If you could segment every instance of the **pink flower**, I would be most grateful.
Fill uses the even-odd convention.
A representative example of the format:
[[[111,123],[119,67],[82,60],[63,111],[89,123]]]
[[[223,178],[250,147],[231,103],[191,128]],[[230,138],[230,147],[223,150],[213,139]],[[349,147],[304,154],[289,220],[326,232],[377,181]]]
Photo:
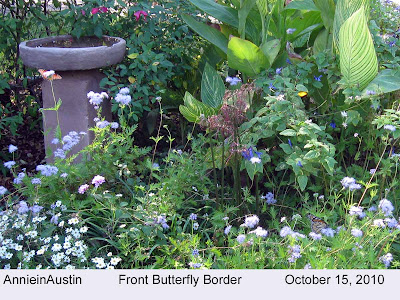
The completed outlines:
[[[81,185],[78,190],[78,193],[82,194],[86,193],[85,192],[89,187],[89,185],[87,184],[83,184],[85,185]]]
[[[99,8],[101,12],[105,13],[109,10],[107,8],[103,6],[104,7],[101,7]]]
[[[92,15],[99,13],[100,9],[101,8],[94,8],[91,10],[91,14],[94,14]]]
[[[134,14],[135,18],[136,16],[136,21],[139,21],[141,15],[143,15],[145,22],[146,20],[147,15],[148,17],[148,13],[146,11],[140,10],[138,12],[137,10]]]
[[[86,14],[87,13],[83,10],[81,10],[82,15],[85,16]]]
[[[101,185],[101,184],[105,182],[105,178],[103,176],[97,175],[92,179],[92,184],[94,184],[96,188]]]

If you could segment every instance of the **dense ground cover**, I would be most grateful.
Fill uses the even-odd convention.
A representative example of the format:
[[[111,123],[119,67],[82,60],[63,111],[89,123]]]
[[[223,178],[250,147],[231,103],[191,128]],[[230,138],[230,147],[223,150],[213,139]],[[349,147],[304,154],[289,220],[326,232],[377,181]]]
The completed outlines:
[[[0,72],[2,169],[0,223],[0,267],[5,268],[350,268],[397,268],[399,264],[399,152],[400,124],[399,5],[389,2],[343,0],[247,1],[213,1],[209,0],[138,2],[98,1],[68,2],[64,8],[55,1],[53,11],[46,10],[46,3],[33,2],[23,10],[19,1],[12,2],[3,13],[0,26],[2,67]],[[112,103],[114,120],[103,120],[100,111],[94,128],[95,140],[79,154],[79,164],[67,153],[78,144],[84,132],[54,133],[53,143],[60,148],[53,154],[54,164],[46,164],[44,158],[29,147],[43,147],[38,136],[22,139],[24,132],[39,131],[41,126],[39,76],[21,65],[16,46],[20,40],[70,32],[76,36],[107,34],[126,38],[128,51],[126,59],[117,66],[103,70],[107,77],[102,83]],[[84,100],[97,106],[106,99],[92,92]],[[54,80],[49,72],[46,80]]]

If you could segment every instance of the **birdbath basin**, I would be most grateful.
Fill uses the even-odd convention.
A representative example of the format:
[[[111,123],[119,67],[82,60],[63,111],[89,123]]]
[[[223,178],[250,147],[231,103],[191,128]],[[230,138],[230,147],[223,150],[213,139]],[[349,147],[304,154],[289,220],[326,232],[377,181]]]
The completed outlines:
[[[53,70],[63,79],[50,81],[46,80],[42,81],[42,92],[44,115],[45,147],[54,151],[62,146],[50,143],[54,138],[55,130],[59,122],[62,136],[66,135],[72,131],[88,133],[81,136],[81,142],[71,150],[70,154],[77,153],[91,142],[94,137],[93,132],[88,130],[95,125],[93,119],[97,116],[97,112],[87,99],[87,93],[91,91],[101,92],[100,81],[105,77],[98,69],[120,62],[124,57],[126,49],[126,40],[116,37],[105,36],[101,38],[93,37],[84,37],[77,39],[68,35],[49,37],[22,42],[19,46],[21,59],[26,66],[38,69]],[[111,116],[110,103],[105,99],[102,105],[102,113],[108,120]],[[56,106],[55,105],[51,84],[52,82],[55,100],[61,99],[62,103],[58,111],[59,121],[55,110],[45,110]],[[54,161],[52,157],[47,157],[48,162]]]

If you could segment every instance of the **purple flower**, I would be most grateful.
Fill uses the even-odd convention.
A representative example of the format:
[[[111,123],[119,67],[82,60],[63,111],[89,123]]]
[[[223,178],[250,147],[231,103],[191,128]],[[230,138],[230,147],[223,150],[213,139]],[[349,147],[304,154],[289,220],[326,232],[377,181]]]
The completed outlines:
[[[242,244],[245,240],[246,236],[242,234],[242,235],[237,236],[237,238],[236,239],[239,244]]]
[[[286,31],[288,35],[292,34],[298,29],[294,28],[288,28]]]
[[[277,76],[278,75],[281,74],[282,70],[282,66],[281,68],[277,68],[276,71]]]
[[[367,215],[363,212],[363,208],[361,207],[351,206],[349,212],[350,215],[358,215],[358,217],[362,219],[363,218]]]
[[[292,143],[290,139],[288,139],[288,143],[291,148],[293,148],[293,147]]]
[[[396,127],[392,125],[388,124],[386,126],[385,124],[383,128],[392,132],[396,131]]]
[[[200,263],[195,263],[193,264],[193,268],[197,269],[195,268],[199,268],[203,265]]]
[[[192,252],[193,257],[194,256],[198,256],[199,254],[199,253],[198,249],[194,249]]]
[[[19,149],[15,146],[11,144],[9,146],[9,153],[12,153],[16,151],[17,150]]]
[[[253,233],[257,235],[255,236],[262,237],[267,237],[268,233],[268,231],[263,229],[263,228],[259,226],[254,230],[249,232],[249,233]]]
[[[289,58],[287,58],[286,61],[289,65],[293,65],[292,64]]]
[[[50,223],[52,223],[56,225],[58,224],[58,222],[59,216],[57,215],[53,215],[51,219],[50,218]]]
[[[284,226],[280,231],[280,236],[283,237],[288,236],[286,235],[291,235],[293,232],[289,226]]]
[[[379,209],[387,216],[391,215],[394,208],[392,204],[389,200],[385,199],[382,199],[379,204]]]
[[[319,82],[321,81],[322,75],[318,75],[320,76],[314,76],[314,79]]]
[[[241,79],[237,77],[229,77],[229,75],[226,79],[226,82],[230,84],[230,86],[234,86],[241,82]]]
[[[224,233],[226,235],[228,235],[232,227],[233,226],[229,225],[225,228]]]
[[[397,226],[398,224],[397,220],[394,218],[387,218],[384,220],[389,228],[393,228]]]
[[[334,121],[333,121],[328,125],[334,129],[336,128],[336,125]]]
[[[4,195],[8,190],[3,186],[0,186],[0,196]]]
[[[375,91],[371,90],[367,90],[366,93],[368,95],[374,95],[377,93]]]
[[[43,208],[43,207],[36,204],[34,205],[30,208],[30,209],[34,215],[35,215],[40,212]]]
[[[92,184],[94,184],[96,188],[105,182],[105,178],[103,176],[97,175],[92,179]]]
[[[391,253],[387,253],[387,254],[379,258],[379,262],[380,260],[385,266],[387,268],[389,267],[391,262],[393,259],[393,255]]]
[[[32,184],[36,185],[40,185],[41,183],[41,179],[39,178],[33,178],[31,181]]]
[[[261,152],[254,151],[253,153],[253,148],[251,146],[247,149],[242,151],[241,153],[244,159],[249,160],[247,161],[251,161],[252,158],[256,156],[253,154],[256,154],[258,158],[261,158]]]
[[[29,210],[29,208],[26,202],[24,201],[20,201],[19,204],[18,213],[20,214],[24,214],[28,212]]]
[[[196,230],[199,228],[199,225],[196,221],[193,225],[193,229]]]
[[[299,160],[296,165],[300,167],[304,167],[303,166],[300,160]]]
[[[353,229],[352,228],[351,233],[354,237],[360,237],[364,234],[363,233],[361,230],[357,229]]]
[[[335,231],[331,228],[323,228],[325,229],[321,229],[321,233],[326,236],[329,237],[333,237],[335,233]]]
[[[14,161],[8,161],[3,164],[6,168],[10,169],[17,163]]]
[[[259,222],[259,220],[258,216],[254,215],[252,216],[246,217],[243,226],[250,228],[254,228]]]
[[[373,221],[373,225],[377,227],[385,228],[386,226],[386,225],[382,219],[376,219]]]
[[[196,220],[197,218],[197,214],[192,213],[189,218],[192,220]]]
[[[266,204],[271,205],[276,203],[278,201],[274,198],[274,194],[270,192],[268,192],[265,196],[261,196],[261,199],[266,199]]]
[[[78,190],[78,193],[83,194],[87,191],[85,190],[88,190],[89,186],[88,184],[83,184],[85,185],[81,185]]]
[[[314,240],[320,240],[322,239],[322,235],[321,234],[313,233],[315,232],[310,232],[309,236]]]
[[[269,89],[272,89],[273,90],[277,88],[271,83],[269,83]]]

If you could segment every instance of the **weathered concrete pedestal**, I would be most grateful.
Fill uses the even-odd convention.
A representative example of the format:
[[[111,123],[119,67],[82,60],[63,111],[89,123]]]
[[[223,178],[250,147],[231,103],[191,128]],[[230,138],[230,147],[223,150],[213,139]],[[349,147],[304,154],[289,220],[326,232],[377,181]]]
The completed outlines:
[[[62,136],[66,135],[71,131],[86,132],[86,135],[81,135],[81,142],[72,149],[70,154],[75,154],[91,143],[94,133],[88,130],[95,125],[93,119],[97,116],[97,112],[87,98],[87,93],[91,91],[96,92],[101,92],[99,83],[104,76],[98,69],[102,67],[113,65],[121,61],[125,55],[126,43],[123,39],[105,36],[101,39],[94,37],[88,37],[77,40],[67,35],[33,40],[21,43],[19,47],[22,60],[26,66],[39,69],[54,70],[62,79],[52,81],[54,98],[50,80],[43,80],[42,87],[43,109],[55,107],[57,101],[61,98],[62,103],[58,111],[59,122]],[[58,124],[56,110],[44,110],[44,118],[45,144],[46,149],[50,148],[54,151],[58,148],[62,148],[62,145],[55,145],[51,143],[54,137],[55,130]],[[104,99],[102,106],[102,115],[111,121],[111,106],[108,100]],[[55,158],[49,157],[47,162],[52,162]]]
[[[88,102],[87,95],[88,91],[102,92],[99,86],[100,82],[104,75],[97,70],[88,70],[86,71],[61,71],[56,73],[63,78],[59,80],[52,81],[56,101],[61,98],[62,103],[58,111],[60,125],[62,136],[66,135],[72,131],[88,133],[85,135],[81,135],[81,142],[72,148],[69,154],[75,154],[93,141],[94,133],[88,129],[96,125],[93,119],[98,115],[93,106]],[[57,112],[50,110],[44,110],[44,124],[45,132],[49,132],[45,136],[45,148],[51,147],[52,151],[61,146],[50,143],[54,137],[55,131],[57,124]],[[43,109],[55,107],[50,80],[44,80],[42,84]],[[109,101],[105,99],[102,106],[102,114],[107,120],[111,120],[111,109]]]

